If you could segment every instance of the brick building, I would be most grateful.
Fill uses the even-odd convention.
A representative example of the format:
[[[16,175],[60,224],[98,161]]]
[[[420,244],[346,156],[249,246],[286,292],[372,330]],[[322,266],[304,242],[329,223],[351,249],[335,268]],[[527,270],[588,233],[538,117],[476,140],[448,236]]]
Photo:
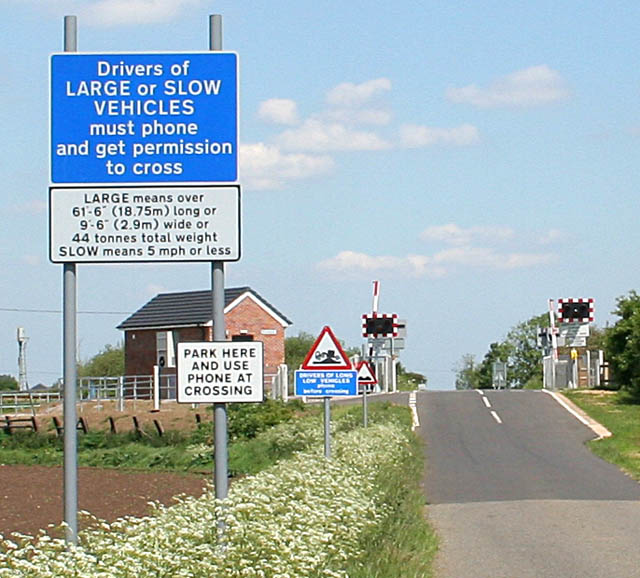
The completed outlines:
[[[154,365],[160,365],[164,374],[175,374],[175,345],[179,342],[210,341],[212,336],[212,296],[210,290],[159,294],[152,299],[118,326],[124,332],[125,354],[125,373],[129,376],[153,374]],[[285,349],[285,330],[292,323],[271,304],[250,287],[225,288],[225,323],[227,339],[234,341],[262,341],[264,345],[264,367],[265,383],[269,384],[279,365],[284,363]]]

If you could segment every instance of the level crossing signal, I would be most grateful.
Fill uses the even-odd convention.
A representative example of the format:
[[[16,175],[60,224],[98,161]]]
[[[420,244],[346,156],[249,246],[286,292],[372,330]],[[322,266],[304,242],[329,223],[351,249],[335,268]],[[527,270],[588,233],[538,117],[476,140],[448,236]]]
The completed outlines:
[[[590,299],[558,299],[558,321],[564,323],[589,323],[594,321],[594,301],[591,297]]]
[[[363,337],[384,338],[393,337],[397,337],[398,331],[397,315],[375,314],[376,313],[369,315],[363,315]]]

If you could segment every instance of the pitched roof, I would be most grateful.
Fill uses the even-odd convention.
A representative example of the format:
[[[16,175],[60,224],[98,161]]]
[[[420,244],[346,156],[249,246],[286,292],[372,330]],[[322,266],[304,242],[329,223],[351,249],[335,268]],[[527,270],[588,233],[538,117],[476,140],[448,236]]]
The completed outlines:
[[[160,327],[173,327],[202,325],[212,322],[212,295],[211,290],[196,291],[158,294],[137,311],[121,323],[117,328],[123,330]],[[255,291],[248,286],[235,288],[225,288],[225,310],[237,300],[246,294],[252,297],[270,313],[285,325],[291,325],[292,322]]]

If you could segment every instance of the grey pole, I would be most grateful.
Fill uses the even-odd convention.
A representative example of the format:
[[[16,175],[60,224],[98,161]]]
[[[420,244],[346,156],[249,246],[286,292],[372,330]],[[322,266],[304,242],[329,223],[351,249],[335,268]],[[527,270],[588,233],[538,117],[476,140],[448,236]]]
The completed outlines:
[[[330,432],[330,397],[325,397],[324,400],[324,452],[325,458],[329,459],[331,456],[331,450],[330,443],[331,439]]]
[[[228,467],[227,408],[225,403],[215,403],[214,408],[214,474],[215,496],[219,499],[226,499],[228,492]],[[211,265],[212,307],[213,341],[222,341],[226,340],[224,312],[225,270],[223,261],[213,261]],[[222,50],[222,15],[215,14],[210,16],[209,39],[209,49],[213,51]]]
[[[77,515],[78,509],[77,486],[77,430],[76,395],[77,379],[76,356],[77,332],[77,288],[76,263],[65,263],[63,270],[63,370],[64,392],[63,406],[64,440],[64,520],[66,524],[65,535],[67,543],[77,544]],[[64,16],[64,52],[77,52],[77,16]]]
[[[368,418],[367,389],[367,385],[363,383],[363,427],[366,428],[368,427]]]

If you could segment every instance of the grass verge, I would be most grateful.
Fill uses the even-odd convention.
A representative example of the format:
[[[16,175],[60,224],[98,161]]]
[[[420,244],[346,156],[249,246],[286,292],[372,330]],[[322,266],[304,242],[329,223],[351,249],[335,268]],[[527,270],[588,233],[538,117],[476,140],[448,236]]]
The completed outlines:
[[[336,417],[332,460],[323,459],[320,439],[316,439],[307,449],[254,476],[247,476],[231,486],[229,498],[222,505],[210,496],[184,499],[178,506],[158,507],[156,515],[139,519],[129,518],[110,524],[103,523],[81,535],[82,548],[68,549],[63,542],[41,536],[35,545],[31,540],[0,543],[0,576],[54,575],[59,576],[229,576],[277,576],[355,578],[431,577],[431,563],[437,542],[424,517],[424,499],[418,487],[424,454],[409,427],[410,416],[407,409],[372,403],[369,429],[360,428],[357,409],[339,410]],[[220,547],[216,530],[221,519],[225,522],[224,547]],[[308,423],[307,431],[317,431],[317,423]],[[308,439],[318,438],[314,432]]]
[[[567,397],[594,419],[599,422],[612,432],[612,437],[591,441],[589,446],[595,454],[610,462],[615,464],[636,479],[640,481],[640,404],[632,402],[624,393],[593,390],[572,390],[563,392]]]
[[[390,508],[389,515],[366,540],[363,546],[362,566],[354,565],[346,567],[349,578],[427,578],[433,575],[432,568],[433,562],[438,546],[437,536],[425,518],[425,496],[419,484],[423,469],[424,454],[419,440],[414,436],[408,439],[409,451],[401,467],[392,472],[385,472],[387,492],[386,501]]]

